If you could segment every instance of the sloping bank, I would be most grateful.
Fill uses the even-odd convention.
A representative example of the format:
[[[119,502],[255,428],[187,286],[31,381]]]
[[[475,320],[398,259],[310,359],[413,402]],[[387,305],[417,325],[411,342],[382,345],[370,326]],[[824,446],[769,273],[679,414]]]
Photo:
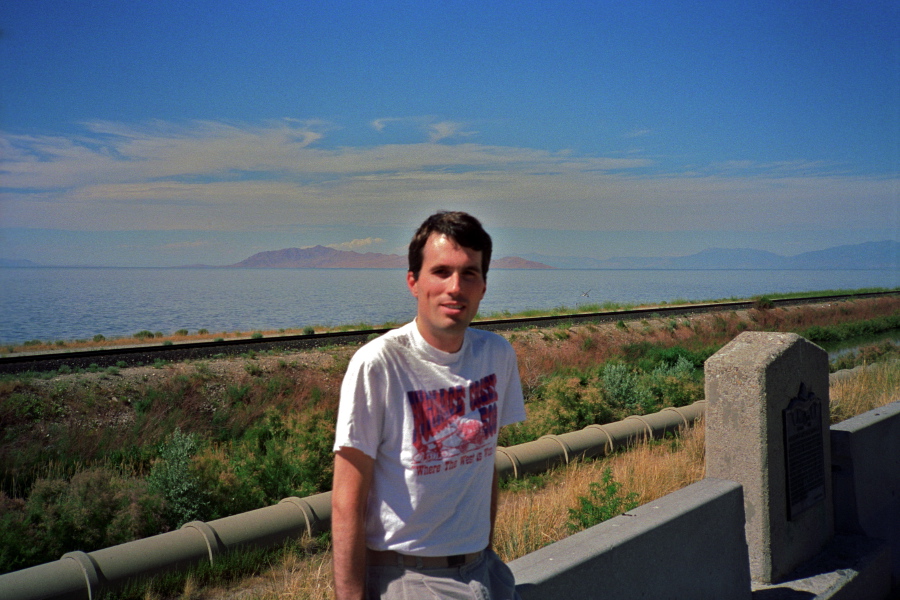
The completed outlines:
[[[89,599],[134,580],[188,567],[205,562],[214,562],[218,557],[241,548],[267,548],[304,535],[316,535],[329,529],[331,517],[331,492],[326,492],[303,498],[286,498],[274,505],[208,522],[191,522],[174,531],[87,553],[79,551],[67,553],[61,559],[0,576],[0,598],[11,600]],[[546,435],[534,441],[506,448],[497,448],[496,467],[501,479],[520,478],[580,459],[603,456],[643,439],[656,439],[690,426],[704,415],[706,400],[685,407],[665,409],[649,415],[628,417],[621,421],[603,425],[591,425],[581,430],[559,435]]]

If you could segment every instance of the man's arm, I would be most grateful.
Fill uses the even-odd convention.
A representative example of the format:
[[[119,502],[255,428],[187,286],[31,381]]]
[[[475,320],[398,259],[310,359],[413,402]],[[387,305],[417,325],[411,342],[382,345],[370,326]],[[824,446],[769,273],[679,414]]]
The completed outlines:
[[[365,593],[365,565],[366,561],[365,522],[367,497],[371,486],[374,463],[374,459],[354,448],[343,447],[335,453],[334,475],[332,497],[332,531],[334,551],[334,572],[336,600],[363,600]]]

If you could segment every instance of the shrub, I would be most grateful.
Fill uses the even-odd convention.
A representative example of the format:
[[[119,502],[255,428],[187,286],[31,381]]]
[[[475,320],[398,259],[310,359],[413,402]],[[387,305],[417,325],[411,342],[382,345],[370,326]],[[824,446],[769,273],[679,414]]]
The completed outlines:
[[[305,335],[314,335],[315,331],[313,327],[309,326],[305,327],[304,326],[303,333]]]
[[[771,309],[775,306],[773,301],[770,297],[766,296],[755,297],[753,304],[753,307],[758,310],[764,310]]]
[[[192,434],[186,434],[177,428],[162,446],[159,460],[154,463],[147,481],[150,489],[164,498],[165,502],[163,513],[169,523],[177,527],[187,522],[204,518],[209,511],[207,494],[199,479],[191,470],[191,460],[198,448],[197,437]]]
[[[106,467],[95,467],[78,473],[69,480],[59,479],[41,479],[36,482],[27,500],[11,499],[0,492],[0,571],[18,569],[34,564],[56,559],[63,553],[74,550],[90,550],[117,545],[138,538],[156,534],[166,526],[159,516],[162,502],[160,497],[148,491],[146,483],[137,479],[123,476]]]
[[[187,336],[190,332],[186,329],[180,329],[175,332],[175,335],[180,336]]]
[[[101,334],[97,334],[93,336],[93,341],[96,342],[101,342],[106,340],[105,336]]]
[[[654,410],[666,406],[684,406],[703,399],[704,393],[701,377],[691,361],[681,355],[674,365],[663,363],[658,364],[648,376],[649,387],[658,402]]]
[[[569,519],[567,525],[570,531],[574,533],[588,528],[619,515],[638,506],[638,494],[633,492],[623,495],[621,491],[621,484],[613,480],[611,467],[606,467],[602,476],[602,483],[594,482],[589,485],[589,496],[582,496],[578,498],[579,505],[577,509],[569,509]]]
[[[607,402],[614,408],[632,411],[638,408],[643,408],[652,405],[653,401],[652,393],[636,372],[632,371],[627,365],[620,363],[606,363],[601,370],[601,377]]]
[[[134,334],[133,337],[141,340],[145,340],[149,338],[154,338],[154,333],[148,330],[143,330]]]
[[[257,363],[247,362],[244,366],[245,371],[252,376],[261,376],[264,372],[261,366]]]
[[[329,411],[310,413],[300,419],[285,422],[277,411],[269,411],[262,422],[250,428],[240,440],[217,448],[209,448],[198,460],[198,474],[202,479],[204,487],[209,490],[215,516],[230,514],[250,510],[278,502],[282,498],[293,496],[303,497],[329,489],[332,475],[331,447],[334,433],[333,426],[334,415]]]

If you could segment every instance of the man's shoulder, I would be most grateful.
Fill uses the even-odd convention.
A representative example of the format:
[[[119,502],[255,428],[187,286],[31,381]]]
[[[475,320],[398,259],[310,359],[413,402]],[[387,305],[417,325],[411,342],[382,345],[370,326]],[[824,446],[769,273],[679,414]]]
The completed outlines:
[[[412,323],[407,324],[391,330],[369,341],[360,348],[354,356],[358,360],[362,359],[367,360],[376,360],[396,350],[408,347],[411,343],[410,327]]]
[[[508,340],[503,336],[497,333],[487,330],[471,327],[467,330],[471,341],[474,345],[490,348],[493,350],[504,350],[512,351],[512,347]]]

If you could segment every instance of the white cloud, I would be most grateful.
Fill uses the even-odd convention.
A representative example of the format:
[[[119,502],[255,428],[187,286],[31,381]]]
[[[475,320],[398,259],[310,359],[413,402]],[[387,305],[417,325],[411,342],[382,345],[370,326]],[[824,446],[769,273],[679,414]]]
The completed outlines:
[[[90,122],[83,134],[74,137],[7,134],[0,137],[0,186],[0,227],[52,228],[89,231],[194,229],[214,231],[276,228],[292,222],[313,225],[417,224],[430,210],[463,206],[489,218],[493,226],[554,228],[559,229],[672,231],[710,228],[743,230],[883,227],[892,223],[899,227],[896,178],[841,175],[834,166],[801,161],[765,164],[731,161],[677,171],[638,157],[583,156],[576,153],[469,143],[434,143],[466,134],[464,125],[448,121],[420,123],[433,135],[430,142],[330,149],[323,147],[331,124],[287,119],[253,125],[215,122],[153,123],[138,126],[107,122]],[[380,119],[372,127],[385,127],[396,119]]]
[[[429,140],[433,143],[445,139],[456,137],[466,137],[476,135],[477,132],[465,131],[461,131],[465,124],[449,121],[444,121],[428,125],[429,135]]]
[[[374,238],[370,237],[363,239],[354,239],[352,241],[334,244],[327,244],[326,247],[338,250],[354,251],[375,244],[382,243],[386,240],[379,238]]]

